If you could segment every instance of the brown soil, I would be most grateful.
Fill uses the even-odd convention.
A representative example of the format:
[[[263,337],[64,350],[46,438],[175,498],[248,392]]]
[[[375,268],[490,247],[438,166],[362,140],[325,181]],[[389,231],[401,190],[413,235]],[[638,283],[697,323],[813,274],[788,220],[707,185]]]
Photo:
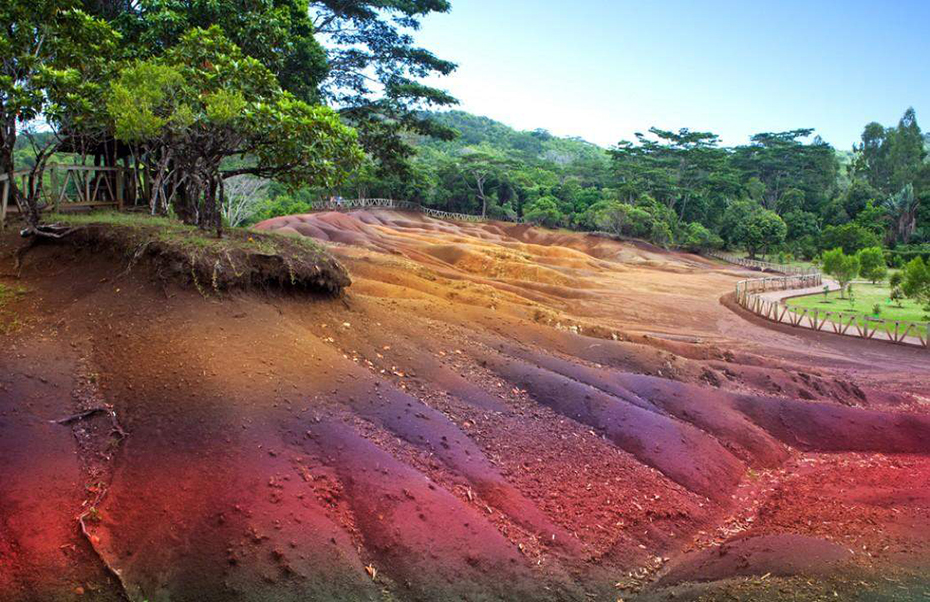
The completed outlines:
[[[4,600],[422,600],[760,599],[814,599],[837,592],[852,599],[920,599],[930,564],[930,436],[928,356],[919,350],[779,331],[744,319],[718,301],[744,273],[697,257],[577,234],[506,224],[456,224],[403,213],[373,211],[280,218],[261,225],[326,240],[354,282],[341,299],[247,293],[201,294],[192,288],[158,284],[152,265],[140,261],[126,274],[126,256],[89,248],[39,247],[28,254],[21,280],[0,279],[28,290],[8,307],[23,323],[6,336],[0,365],[0,472],[0,591]],[[109,403],[127,437],[117,435],[105,411],[65,424],[48,422]]]

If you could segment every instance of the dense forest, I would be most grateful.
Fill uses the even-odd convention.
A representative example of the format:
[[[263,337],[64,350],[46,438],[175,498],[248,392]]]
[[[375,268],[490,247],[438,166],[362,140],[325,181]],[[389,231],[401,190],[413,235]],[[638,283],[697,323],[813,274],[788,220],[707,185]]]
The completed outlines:
[[[446,210],[486,214],[491,217],[519,217],[548,226],[608,231],[665,245],[689,248],[724,246],[745,249],[752,254],[776,252],[808,260],[837,246],[849,253],[877,245],[897,250],[889,254],[893,263],[916,254],[930,254],[930,163],[927,159],[930,136],[922,134],[913,109],[908,109],[898,123],[887,127],[873,122],[864,126],[861,143],[850,151],[839,151],[806,129],[754,135],[746,146],[723,147],[715,134],[684,129],[674,132],[655,129],[607,150],[577,138],[558,138],[544,130],[516,131],[491,119],[453,110],[431,115],[432,119],[458,133],[451,141],[418,136],[407,137],[416,151],[402,172],[384,173],[370,158],[338,189],[305,188],[293,195],[273,186],[253,219],[300,211],[309,202],[332,193],[348,197],[388,197],[411,200]]]

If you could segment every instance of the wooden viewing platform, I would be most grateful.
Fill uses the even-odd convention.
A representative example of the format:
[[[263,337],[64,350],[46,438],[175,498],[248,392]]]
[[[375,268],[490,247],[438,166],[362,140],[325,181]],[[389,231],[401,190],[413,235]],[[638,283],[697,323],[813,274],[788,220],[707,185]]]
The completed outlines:
[[[49,164],[43,172],[40,193],[40,210],[57,212],[79,209],[110,207],[119,210],[136,205],[139,178],[137,170],[128,168],[87,165]],[[0,174],[0,227],[4,226],[8,214],[18,213],[19,209],[15,202],[11,202],[11,185],[9,174]],[[19,190],[34,193],[40,184],[30,168],[14,171],[13,178]]]

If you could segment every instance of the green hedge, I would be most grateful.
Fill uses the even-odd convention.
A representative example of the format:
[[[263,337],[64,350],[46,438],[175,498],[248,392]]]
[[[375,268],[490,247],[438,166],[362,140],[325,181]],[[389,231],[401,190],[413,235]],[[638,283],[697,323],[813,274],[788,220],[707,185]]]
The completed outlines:
[[[898,268],[901,267],[916,257],[920,257],[925,261],[930,260],[930,245],[925,244],[913,245],[899,246],[893,249],[885,249],[884,252],[886,262],[889,266]]]

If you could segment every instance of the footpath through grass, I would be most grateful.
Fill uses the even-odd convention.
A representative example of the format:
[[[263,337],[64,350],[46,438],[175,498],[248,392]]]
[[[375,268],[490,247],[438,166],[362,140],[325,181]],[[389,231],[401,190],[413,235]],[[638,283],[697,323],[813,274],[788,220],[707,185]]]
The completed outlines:
[[[864,324],[866,317],[913,322],[925,336],[930,318],[930,312],[914,301],[907,298],[901,301],[901,307],[889,300],[890,288],[885,284],[874,284],[856,283],[851,286],[853,290],[853,298],[841,299],[838,291],[831,292],[826,295],[819,294],[789,299],[786,302],[789,307],[813,309],[820,311],[842,312],[848,316],[855,314],[860,324]],[[837,322],[839,318],[831,317],[832,321]],[[894,325],[889,325],[893,332]],[[876,306],[879,311],[875,312]]]

